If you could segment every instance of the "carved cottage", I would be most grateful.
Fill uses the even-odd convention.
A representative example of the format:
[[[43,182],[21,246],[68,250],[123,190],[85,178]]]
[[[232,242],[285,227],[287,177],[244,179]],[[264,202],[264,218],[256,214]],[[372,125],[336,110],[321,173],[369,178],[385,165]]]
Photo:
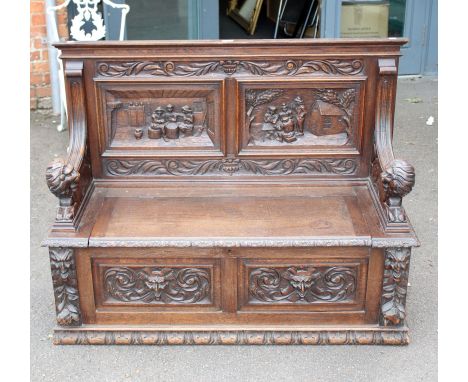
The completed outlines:
[[[346,133],[346,123],[344,118],[345,112],[337,106],[320,100],[317,100],[314,104],[310,113],[310,129],[313,134],[320,136],[324,136],[333,134]]]
[[[394,157],[391,143],[399,51],[405,39],[339,40],[303,40],[183,41],[73,42],[58,44],[63,61],[69,114],[70,148],[67,158],[54,160],[46,169],[46,182],[58,201],[56,219],[44,244],[49,247],[57,320],[53,342],[62,344],[408,344],[405,308],[411,249],[419,243],[401,202],[416,182],[414,168],[405,161]]]

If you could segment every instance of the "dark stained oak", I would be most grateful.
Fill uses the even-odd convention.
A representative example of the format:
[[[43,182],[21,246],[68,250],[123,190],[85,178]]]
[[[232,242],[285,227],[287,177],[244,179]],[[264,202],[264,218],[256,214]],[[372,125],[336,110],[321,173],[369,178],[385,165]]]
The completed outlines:
[[[63,60],[69,113],[70,139],[68,158],[55,160],[46,170],[47,185],[59,201],[56,218],[45,243],[49,248],[57,316],[54,344],[407,344],[406,300],[411,248],[419,244],[401,202],[415,184],[415,170],[410,164],[393,156],[392,141],[399,50],[405,39],[303,40],[74,42],[57,44]]]

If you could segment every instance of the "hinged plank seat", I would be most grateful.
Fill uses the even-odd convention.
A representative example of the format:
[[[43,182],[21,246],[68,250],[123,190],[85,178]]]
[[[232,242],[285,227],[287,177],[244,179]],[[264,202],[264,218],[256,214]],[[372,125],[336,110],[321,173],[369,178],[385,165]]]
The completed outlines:
[[[405,40],[339,40],[199,42],[110,42],[57,44],[62,53],[69,105],[70,147],[68,158],[54,161],[47,169],[47,184],[59,200],[56,221],[44,244],[49,246],[58,322],[54,339],[57,344],[405,344],[409,341],[405,307],[410,251],[419,244],[402,206],[402,199],[414,185],[414,168],[404,161],[394,158],[391,141],[399,47]]]

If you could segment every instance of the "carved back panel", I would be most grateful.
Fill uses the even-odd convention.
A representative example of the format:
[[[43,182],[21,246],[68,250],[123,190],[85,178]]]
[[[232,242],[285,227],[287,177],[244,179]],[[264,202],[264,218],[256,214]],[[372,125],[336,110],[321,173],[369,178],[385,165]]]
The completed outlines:
[[[286,176],[340,178],[369,176],[373,147],[378,58],[398,58],[401,40],[351,41],[329,40],[277,41],[256,41],[182,42],[129,42],[116,44],[111,42],[59,44],[64,61],[83,60],[84,64],[88,141],[94,177],[118,180],[193,176],[238,179],[261,176]]]

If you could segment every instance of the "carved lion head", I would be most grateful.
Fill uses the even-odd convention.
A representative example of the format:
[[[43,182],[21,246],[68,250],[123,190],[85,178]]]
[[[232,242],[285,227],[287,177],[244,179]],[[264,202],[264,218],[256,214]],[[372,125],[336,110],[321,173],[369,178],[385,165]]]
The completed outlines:
[[[79,178],[79,174],[72,166],[65,164],[64,160],[59,158],[50,163],[46,170],[46,181],[49,188],[52,193],[58,197],[71,197],[73,193],[76,189],[78,185]]]
[[[391,164],[391,165],[384,170],[381,175],[382,184],[385,192],[387,196],[397,196],[402,197],[409,193],[412,189],[415,183],[415,172],[414,167],[409,164],[403,160],[395,159]]]

